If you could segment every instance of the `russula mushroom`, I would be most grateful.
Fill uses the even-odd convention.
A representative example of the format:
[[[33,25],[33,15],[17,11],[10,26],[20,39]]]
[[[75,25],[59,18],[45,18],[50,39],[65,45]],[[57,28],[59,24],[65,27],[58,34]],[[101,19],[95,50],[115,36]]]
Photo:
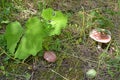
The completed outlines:
[[[94,69],[90,69],[86,72],[86,76],[89,78],[94,78],[97,74],[96,70]]]
[[[52,51],[46,51],[44,54],[44,59],[49,62],[55,62],[57,57],[56,56],[54,52]]]
[[[107,43],[110,42],[111,38],[111,34],[110,31],[103,29],[99,28],[97,29],[93,29],[90,33],[89,35],[91,38],[99,43],[98,48],[101,48],[101,45],[99,44],[103,43]]]

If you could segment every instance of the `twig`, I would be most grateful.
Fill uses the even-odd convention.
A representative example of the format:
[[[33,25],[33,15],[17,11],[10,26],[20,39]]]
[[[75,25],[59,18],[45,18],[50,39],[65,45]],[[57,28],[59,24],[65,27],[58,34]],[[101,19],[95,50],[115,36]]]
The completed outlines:
[[[65,80],[70,80],[68,79],[57,72],[51,69],[50,70],[60,76]]]

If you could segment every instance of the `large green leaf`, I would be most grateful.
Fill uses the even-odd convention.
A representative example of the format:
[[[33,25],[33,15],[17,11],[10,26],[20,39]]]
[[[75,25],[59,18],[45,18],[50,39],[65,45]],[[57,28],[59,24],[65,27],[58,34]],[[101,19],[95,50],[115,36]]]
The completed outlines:
[[[61,11],[56,11],[55,16],[53,16],[52,20],[51,18],[51,23],[54,29],[51,33],[51,35],[56,35],[54,34],[59,35],[61,33],[61,29],[65,28],[67,24],[67,17],[60,12]]]
[[[54,9],[49,8],[48,9],[44,9],[42,12],[41,16],[46,20],[48,20],[48,21],[52,26],[54,28],[50,34],[50,36],[53,35],[59,35],[61,31],[61,29],[65,28],[67,24],[67,17],[63,14],[61,13],[63,12],[57,11],[52,10]]]
[[[30,55],[31,55],[35,56],[37,53],[38,52],[42,49],[42,39],[41,38],[39,39],[35,39],[34,41],[34,38],[27,37],[27,35],[23,37],[19,46],[15,54],[15,58],[24,59],[28,58]],[[35,36],[35,38],[36,38],[36,37]],[[38,36],[38,38],[39,38],[39,37]],[[28,39],[29,39],[29,40],[28,41]]]
[[[47,9],[43,9],[41,16],[46,20],[51,20],[55,13],[53,9],[49,8]]]
[[[42,49],[42,43],[44,36],[45,38],[46,33],[44,33],[45,30],[43,29],[45,29],[43,25],[40,20],[36,17],[32,17],[34,18],[31,18],[27,21],[26,26],[27,28],[25,33],[22,39],[21,40],[20,45],[19,45],[17,50],[15,54],[15,58],[24,59],[25,59],[29,56],[31,55],[35,56],[37,53],[38,52]]]
[[[14,53],[16,47],[18,42],[19,41],[21,36],[22,36],[23,30],[23,29],[20,24],[20,23],[16,21],[17,22],[13,22],[8,25],[6,29],[5,36],[5,37],[7,41],[7,47],[11,53]]]

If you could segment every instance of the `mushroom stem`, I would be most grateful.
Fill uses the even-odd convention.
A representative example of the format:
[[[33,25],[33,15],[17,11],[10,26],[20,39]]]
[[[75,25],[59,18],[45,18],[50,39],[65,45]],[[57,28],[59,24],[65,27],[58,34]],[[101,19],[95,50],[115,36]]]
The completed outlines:
[[[102,49],[102,43],[98,42],[97,48],[100,50]]]

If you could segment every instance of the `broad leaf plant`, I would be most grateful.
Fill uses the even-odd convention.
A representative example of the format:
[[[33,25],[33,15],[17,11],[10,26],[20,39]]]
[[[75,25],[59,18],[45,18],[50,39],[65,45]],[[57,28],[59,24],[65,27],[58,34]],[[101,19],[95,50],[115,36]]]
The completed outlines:
[[[49,8],[48,9],[44,9],[41,14],[41,17],[43,18],[39,19],[38,17],[33,17],[29,18],[25,25],[25,27],[24,29],[18,21],[16,21],[11,23],[7,25],[5,35],[5,37],[7,41],[7,47],[9,51],[9,52],[13,54],[15,58],[21,59],[25,59],[29,57],[31,55],[36,56],[38,52],[42,50],[42,44],[45,38],[49,36],[58,35],[60,34],[62,29],[66,27],[67,23],[67,17],[60,11],[54,11],[53,9]]]

